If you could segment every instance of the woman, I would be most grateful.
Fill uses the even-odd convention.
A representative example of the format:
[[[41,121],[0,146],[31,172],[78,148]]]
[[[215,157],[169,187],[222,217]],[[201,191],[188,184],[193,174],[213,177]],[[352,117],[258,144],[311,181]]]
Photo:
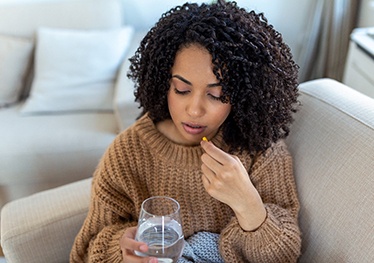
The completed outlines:
[[[293,114],[296,110],[298,93],[297,74],[298,68],[293,59],[289,48],[283,41],[281,35],[270,26],[262,15],[239,8],[236,4],[220,1],[214,4],[186,4],[172,9],[163,15],[159,21],[146,35],[131,62],[129,75],[136,83],[136,98],[143,110],[137,122],[119,135],[105,153],[94,175],[90,210],[72,249],[71,262],[157,262],[157,258],[136,256],[135,251],[147,252],[148,248],[146,244],[134,240],[139,212],[142,201],[151,196],[170,196],[180,203],[184,236],[187,241],[201,233],[209,233],[210,240],[215,240],[218,262],[296,262],[300,253],[301,241],[297,218],[299,205],[293,174],[292,159],[282,139],[288,135]],[[194,260],[185,255],[182,260]],[[193,259],[201,263],[208,259]],[[201,140],[206,136],[210,142]]]

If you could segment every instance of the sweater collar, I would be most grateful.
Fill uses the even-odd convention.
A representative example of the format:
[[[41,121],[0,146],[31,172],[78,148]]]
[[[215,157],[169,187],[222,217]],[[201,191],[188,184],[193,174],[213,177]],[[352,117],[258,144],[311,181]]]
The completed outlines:
[[[157,130],[156,126],[146,113],[138,122],[136,126],[137,132],[139,136],[143,143],[147,144],[152,154],[158,155],[157,157],[174,166],[187,166],[196,168],[200,169],[201,165],[201,160],[200,158],[204,151],[200,145],[192,146],[187,146],[178,144],[171,141],[165,136]],[[222,149],[227,148],[223,142],[222,134],[219,132],[211,141],[217,146]]]

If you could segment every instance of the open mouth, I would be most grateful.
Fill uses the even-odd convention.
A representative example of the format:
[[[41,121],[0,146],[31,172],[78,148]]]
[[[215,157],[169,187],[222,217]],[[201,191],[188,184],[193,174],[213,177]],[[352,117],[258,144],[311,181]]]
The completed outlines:
[[[190,134],[194,134],[193,135],[202,133],[206,128],[206,126],[199,125],[197,124],[187,123],[183,123],[183,127],[186,132]]]

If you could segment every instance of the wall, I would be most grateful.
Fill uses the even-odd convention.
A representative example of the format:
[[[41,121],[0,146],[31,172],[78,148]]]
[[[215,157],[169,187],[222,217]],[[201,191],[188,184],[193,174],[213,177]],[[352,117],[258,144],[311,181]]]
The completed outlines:
[[[257,12],[263,12],[269,21],[283,36],[286,43],[290,46],[297,63],[305,31],[312,8],[312,4],[314,0],[250,0],[237,0],[238,5],[249,10],[254,10]],[[187,0],[139,0],[135,1],[131,0],[123,0],[125,7],[125,22],[135,25],[137,28],[148,29],[155,24],[161,15],[163,13],[172,7],[183,4]],[[211,1],[195,0],[199,3]]]
[[[304,34],[312,8],[313,0],[240,0],[236,0],[239,6],[246,8],[248,10],[254,10],[257,12],[263,12],[269,21],[283,36],[286,43],[290,46],[297,63],[298,60]],[[138,29],[142,29],[146,30],[155,24],[161,15],[172,7],[185,3],[188,0],[122,0],[124,4],[124,19],[125,23],[132,24]],[[22,3],[41,1],[47,2],[50,1],[62,1],[60,0],[0,0],[1,3],[13,3],[17,2]],[[211,0],[192,0],[192,2],[211,2]],[[69,0],[72,1],[81,1],[79,0]]]
[[[374,27],[374,0],[361,0],[361,5],[359,15],[358,27]]]

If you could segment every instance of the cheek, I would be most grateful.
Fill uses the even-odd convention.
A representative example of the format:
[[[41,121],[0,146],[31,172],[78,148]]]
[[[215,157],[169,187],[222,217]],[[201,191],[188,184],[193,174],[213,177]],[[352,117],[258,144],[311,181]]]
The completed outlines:
[[[179,105],[180,105],[173,94],[170,92],[169,92],[167,97],[168,105],[169,110],[170,114],[174,114],[172,113],[175,112]]]
[[[227,117],[230,113],[231,111],[231,104],[223,104],[221,109],[222,115]]]
[[[216,110],[214,115],[216,120],[219,124],[220,125],[224,124],[223,123],[226,119],[230,113],[231,111],[231,105],[227,104],[220,106],[219,110]]]

